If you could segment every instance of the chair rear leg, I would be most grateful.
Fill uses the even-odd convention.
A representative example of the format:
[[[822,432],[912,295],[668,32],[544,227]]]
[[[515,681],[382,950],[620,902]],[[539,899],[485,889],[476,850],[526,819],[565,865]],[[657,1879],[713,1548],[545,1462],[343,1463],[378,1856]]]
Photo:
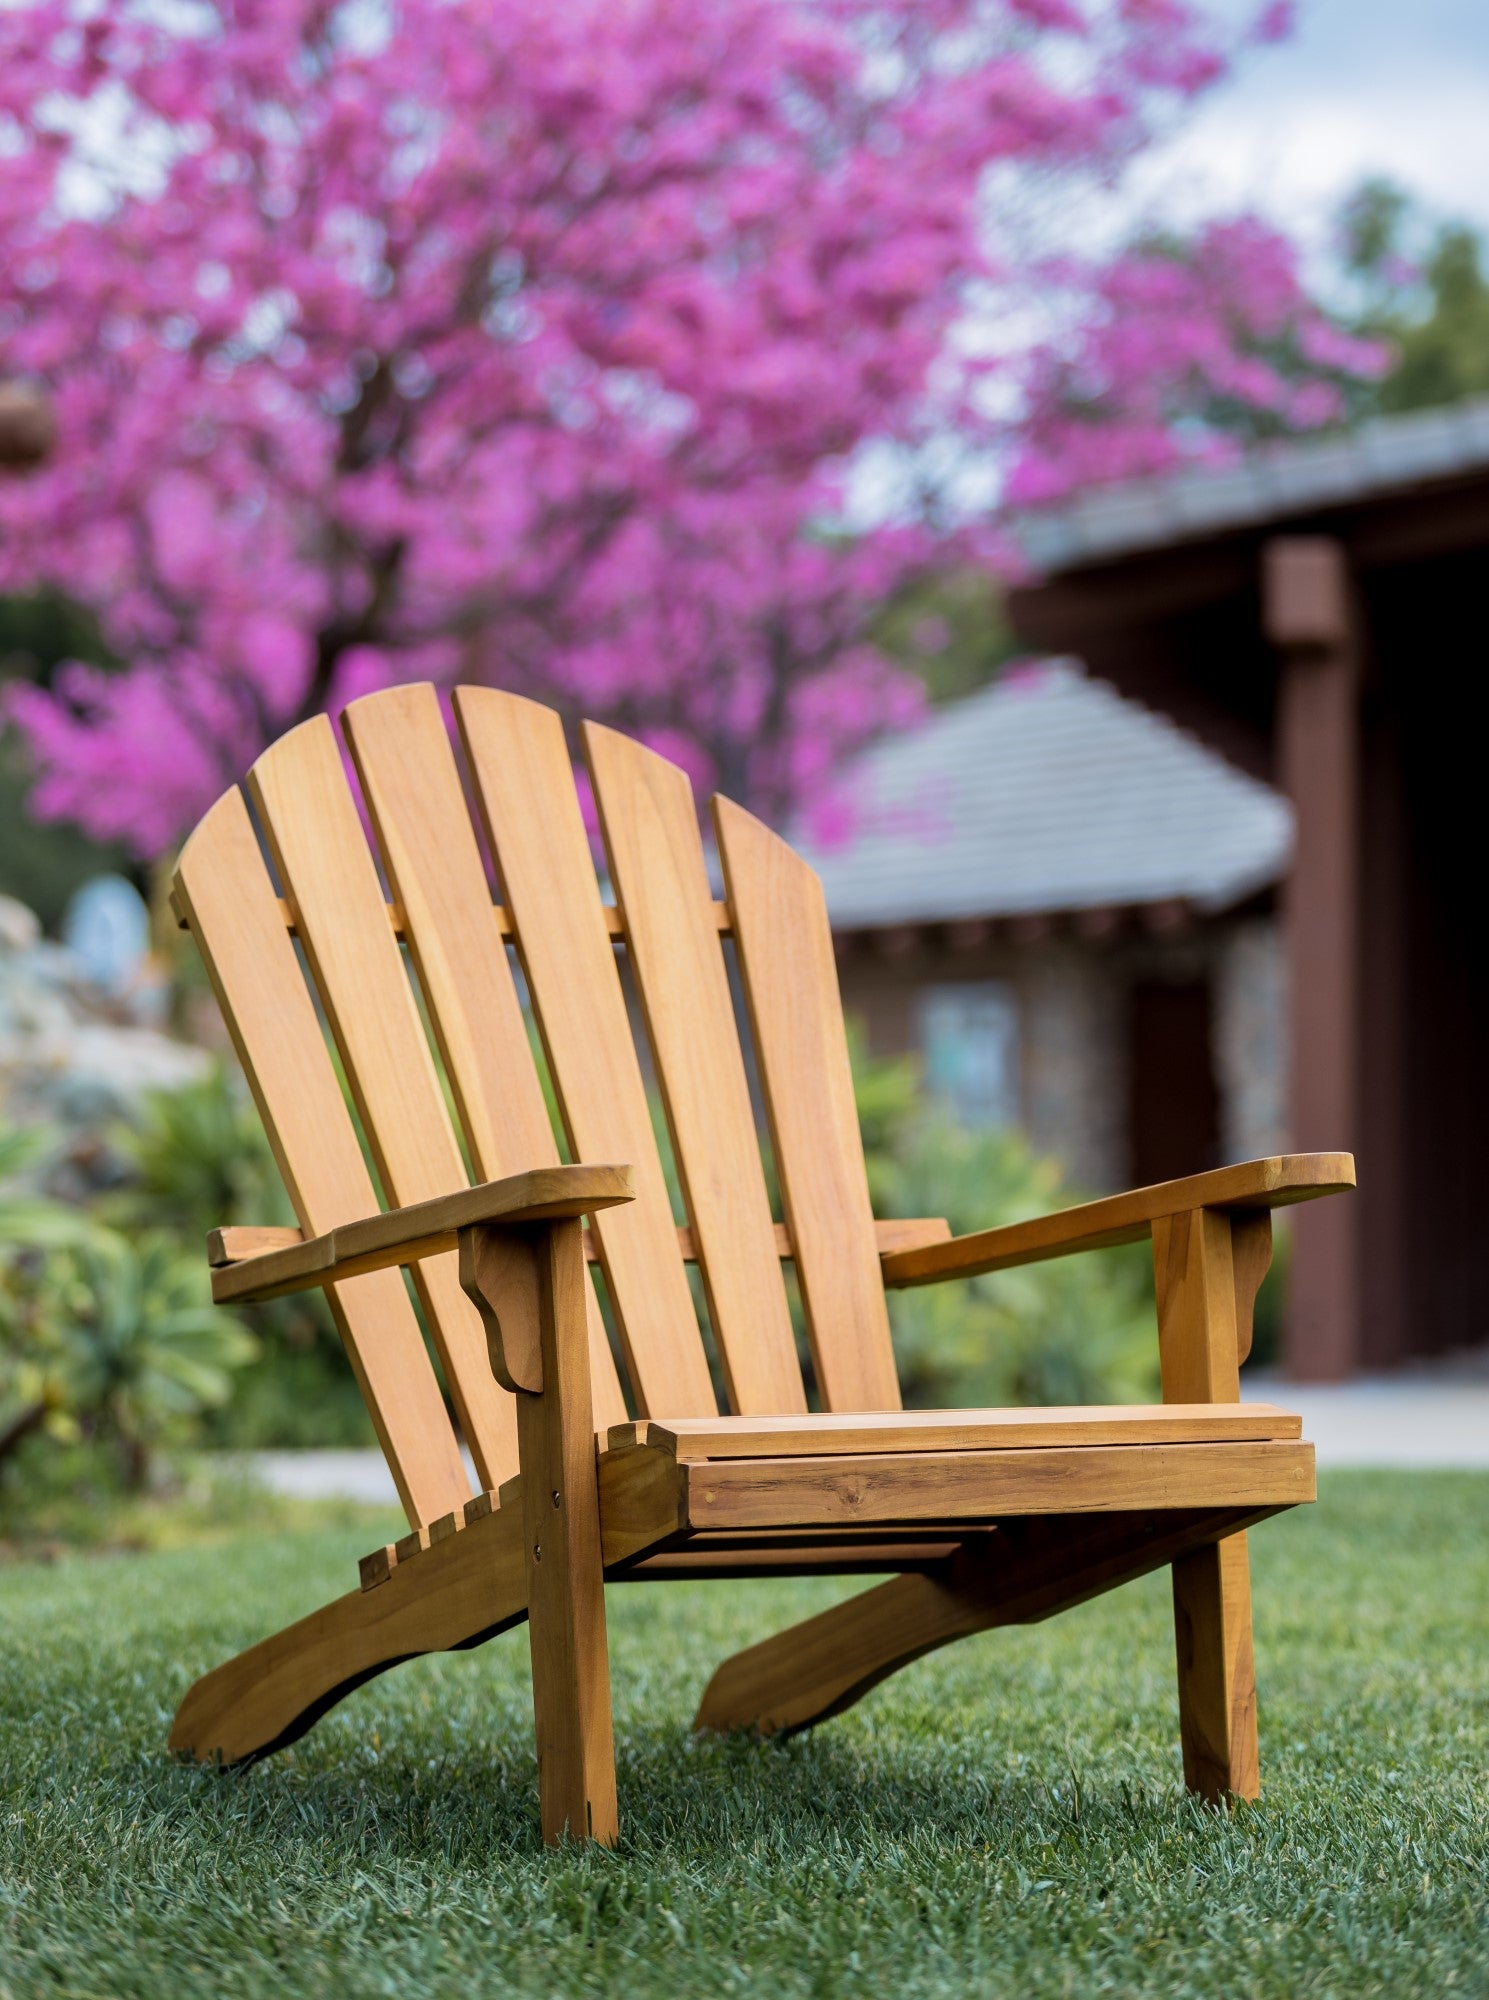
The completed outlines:
[[[1260,1789],[1249,1569],[1245,1535],[1239,1533],[1173,1562],[1173,1584],[1181,1737],[1185,1783],[1191,1791],[1211,1801],[1257,1798]],[[1253,1301],[1271,1255],[1271,1218],[1201,1210],[1155,1221],[1152,1242],[1164,1402],[1239,1401],[1239,1358],[1250,1350]]]
[[[1248,1553],[1244,1533],[1181,1556],[1172,1566],[1182,1754],[1185,1784],[1191,1791],[1212,1802],[1257,1798],[1260,1789],[1255,1680]]]

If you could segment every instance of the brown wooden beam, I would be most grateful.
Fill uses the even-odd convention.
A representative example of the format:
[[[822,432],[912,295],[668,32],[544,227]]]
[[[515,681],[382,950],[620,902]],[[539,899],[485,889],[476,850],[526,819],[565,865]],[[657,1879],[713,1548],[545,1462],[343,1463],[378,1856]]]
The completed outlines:
[[[42,464],[50,455],[56,440],[56,420],[50,399],[40,384],[14,379],[0,380],[0,468],[17,473],[29,471]]]
[[[1118,1514],[1006,1523],[962,1549],[938,1574],[900,1576],[732,1656],[717,1669],[705,1692],[693,1726],[707,1731],[752,1730],[764,1735],[792,1733],[841,1713],[895,1671],[947,1643],[997,1626],[1035,1622],[1243,1528],[1274,1509],[1189,1509],[1158,1515]]]
[[[1360,1084],[1360,857],[1359,704],[1363,649],[1346,554],[1339,543],[1322,537],[1278,537],[1264,545],[1262,566],[1264,630],[1281,657],[1278,715],[1278,772],[1295,814],[1295,849],[1284,897],[1290,1016],[1289,1103],[1290,1143],[1301,1148],[1351,1148],[1358,1142]],[[1349,1375],[1360,1362],[1359,1223],[1354,1203],[1328,1203],[1297,1221],[1286,1326],[1286,1365],[1298,1379],[1331,1380]]]

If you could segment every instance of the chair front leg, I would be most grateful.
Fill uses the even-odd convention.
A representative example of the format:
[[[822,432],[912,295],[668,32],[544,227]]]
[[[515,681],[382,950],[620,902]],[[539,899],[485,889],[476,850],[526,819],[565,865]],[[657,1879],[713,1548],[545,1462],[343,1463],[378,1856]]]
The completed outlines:
[[[482,1313],[497,1377],[516,1393],[534,1703],[543,1838],[552,1845],[567,1837],[613,1846],[618,1836],[618,1820],[595,1446],[590,1387],[585,1263],[580,1221],[564,1220],[521,1232],[482,1225],[460,1234],[461,1282]]]
[[[1185,1555],[1172,1565],[1181,1739],[1186,1787],[1213,1802],[1257,1798],[1260,1788],[1249,1566],[1246,1538],[1243,1532]],[[1154,1222],[1152,1231],[1163,1399],[1165,1403],[1239,1401],[1239,1357],[1249,1350],[1252,1303],[1270,1257],[1270,1215],[1199,1210]]]

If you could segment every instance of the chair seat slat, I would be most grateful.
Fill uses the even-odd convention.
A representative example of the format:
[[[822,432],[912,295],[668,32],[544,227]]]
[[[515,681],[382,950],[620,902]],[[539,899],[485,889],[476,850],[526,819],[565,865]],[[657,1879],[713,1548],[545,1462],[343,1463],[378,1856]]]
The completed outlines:
[[[1301,1418],[1270,1404],[1200,1404],[1057,1406],[719,1419],[650,1419],[612,1427],[606,1440],[610,1449],[656,1446],[683,1460],[702,1460],[1005,1449],[1025,1447],[1240,1441],[1300,1438]]]

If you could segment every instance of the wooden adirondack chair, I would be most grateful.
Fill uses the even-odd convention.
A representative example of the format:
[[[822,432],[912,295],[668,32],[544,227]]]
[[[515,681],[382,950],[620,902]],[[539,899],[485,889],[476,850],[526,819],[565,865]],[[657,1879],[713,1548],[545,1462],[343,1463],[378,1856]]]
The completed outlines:
[[[698,1727],[792,1731],[840,1712],[898,1667],[963,1634],[1045,1617],[1160,1564],[1173,1568],[1184,1779],[1205,1797],[1254,1796],[1258,1786],[1246,1525],[1314,1494],[1313,1456],[1296,1416],[1238,1399],[1253,1299],[1270,1257],[1271,1208],[1352,1185],[1347,1154],[1269,1158],[952,1240],[944,1221],[875,1221],[870,1208],[827,919],[817,878],[786,844],[732,802],[713,802],[726,899],[712,897],[688,778],[628,737],[590,724],[583,734],[616,902],[602,901],[558,715],[526,699],[475,687],[454,696],[464,753],[501,886],[494,903],[435,692],[413,685],[356,701],[341,718],[389,891],[381,887],[328,719],[308,721],[259,758],[246,789],[224,795],[187,842],[176,879],[176,913],[196,936],[300,1219],[301,1230],[225,1226],[209,1240],[215,1298],[227,1305],[323,1286],[404,1503],[411,1533],[363,1561],[360,1587],[210,1673],[182,1701],[170,1743],[199,1760],[250,1761],[294,1740],[350,1690],[411,1655],[468,1647],[529,1620],[543,1833],[614,1840],[617,1818],[604,1601],[605,1580],[888,1572],[892,1579],[723,1663],[704,1692]],[[884,1292],[1152,1236],[1163,1405],[902,1413]],[[617,958],[628,961],[666,1110],[687,1217],[680,1228],[669,1204]],[[732,939],[781,1188],[784,1223],[771,1218],[724,942]],[[507,946],[519,955],[575,1164],[560,1164]],[[409,1267],[480,1489],[472,1496],[451,1419],[397,1267]],[[781,1276],[795,1262],[821,1413],[810,1412]],[[685,1267],[696,1262],[731,1415],[721,1415]],[[585,1261],[601,1265],[635,1417],[630,1416]],[[334,1037],[387,1206],[380,1205],[322,1030]]]

